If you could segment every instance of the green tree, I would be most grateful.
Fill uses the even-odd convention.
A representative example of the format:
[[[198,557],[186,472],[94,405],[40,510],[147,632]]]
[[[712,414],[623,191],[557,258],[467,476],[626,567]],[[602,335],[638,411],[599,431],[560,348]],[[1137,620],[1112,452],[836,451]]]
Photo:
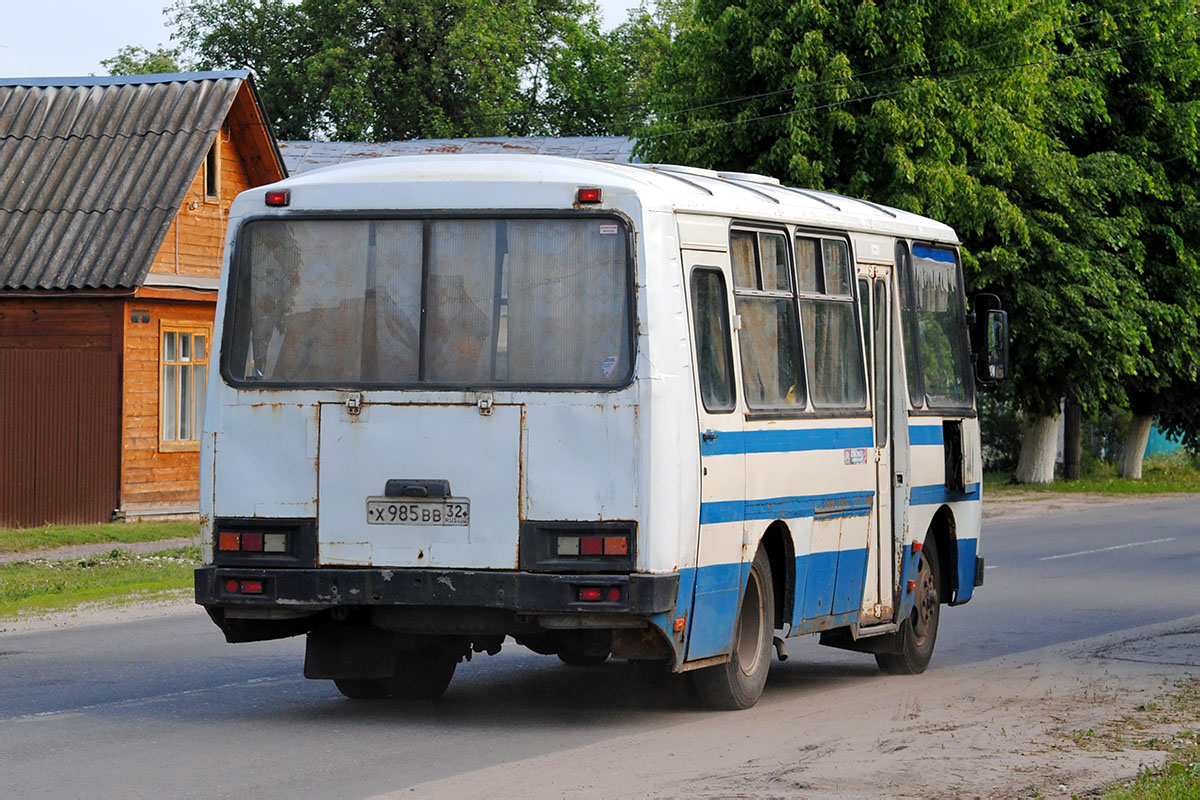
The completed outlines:
[[[561,28],[530,83],[529,106],[537,110],[535,126],[530,132],[558,135],[633,135],[649,121],[650,100],[657,90],[655,80],[668,56],[677,30],[691,14],[690,0],[664,0],[655,6],[644,0],[642,4],[628,12],[626,20],[609,31],[602,31],[595,12]]]
[[[1116,255],[1133,234],[1135,215],[1111,215],[1106,205],[1114,192],[1140,176],[1128,159],[1110,158],[1083,162],[1057,137],[1058,129],[1081,128],[1093,120],[1100,90],[1061,53],[1078,15],[1064,0],[948,0],[835,0],[825,3],[767,0],[698,0],[695,21],[679,35],[656,106],[656,121],[639,141],[650,159],[772,174],[788,182],[863,197],[943,220],[955,227],[964,242],[964,261],[971,289],[998,292],[1010,310],[1014,359],[1013,396],[1021,408],[1038,418],[1053,414],[1068,393],[1090,409],[1121,400],[1121,381],[1138,369],[1147,336],[1136,308],[1144,294],[1135,272]]]
[[[1078,128],[1062,132],[1069,147],[1087,162],[1127,162],[1130,178],[1114,188],[1109,213],[1134,219],[1133,237],[1114,253],[1136,274],[1145,292],[1136,309],[1146,329],[1138,371],[1121,381],[1133,416],[1121,474],[1138,478],[1152,418],[1161,411],[1170,429],[1194,440],[1200,431],[1200,415],[1178,412],[1194,408],[1200,374],[1200,222],[1200,21],[1192,0],[1096,0],[1081,6],[1086,23],[1079,26],[1075,47],[1111,55],[1087,67],[1089,79],[1102,88],[1103,112]]]
[[[139,46],[126,46],[120,48],[114,56],[100,61],[100,65],[111,75],[135,75],[159,73],[174,73],[186,71],[186,67],[181,59],[181,51],[177,48],[168,48],[160,46],[153,51]]]
[[[184,50],[194,55],[197,67],[201,69],[249,69],[253,72],[276,136],[282,139],[310,139],[309,113],[310,103],[302,69],[308,50],[305,20],[300,6],[285,0],[219,0],[215,2],[200,0],[179,0],[165,11],[176,26],[172,38],[180,43]]]
[[[502,4],[478,0],[275,0],[181,0],[173,9],[179,40],[205,68],[252,68],[279,137],[377,140],[492,135],[527,132],[539,124],[526,85],[594,11],[591,0],[516,0]]]

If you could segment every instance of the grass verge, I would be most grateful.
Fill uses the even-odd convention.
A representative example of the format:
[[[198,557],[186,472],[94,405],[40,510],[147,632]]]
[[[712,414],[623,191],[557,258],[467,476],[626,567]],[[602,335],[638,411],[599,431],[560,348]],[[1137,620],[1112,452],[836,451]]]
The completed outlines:
[[[1091,474],[1074,481],[1056,480],[1049,484],[1012,484],[1012,473],[989,472],[984,475],[985,497],[1002,497],[1038,493],[1065,493],[1116,494],[1200,493],[1200,471],[1189,459],[1177,457],[1148,458],[1143,465],[1143,478],[1136,480],[1119,478],[1116,465],[1098,465]]]
[[[133,554],[120,550],[70,561],[38,559],[0,565],[0,619],[29,614],[73,609],[84,603],[117,603],[134,600],[155,599],[193,586],[193,571],[199,564],[199,548],[195,546],[165,550],[147,555]]]
[[[1190,678],[1177,682],[1170,692],[1156,701],[1137,706],[1132,712],[1099,726],[1060,734],[1075,747],[1099,751],[1150,750],[1168,753],[1164,765],[1144,769],[1137,778],[1124,784],[1107,787],[1102,794],[1104,800],[1192,800],[1200,796],[1200,679]]]
[[[199,526],[198,522],[172,522],[111,523],[90,525],[48,525],[36,528],[12,529],[0,528],[0,553],[18,552],[72,545],[103,543],[130,543],[199,536]]]

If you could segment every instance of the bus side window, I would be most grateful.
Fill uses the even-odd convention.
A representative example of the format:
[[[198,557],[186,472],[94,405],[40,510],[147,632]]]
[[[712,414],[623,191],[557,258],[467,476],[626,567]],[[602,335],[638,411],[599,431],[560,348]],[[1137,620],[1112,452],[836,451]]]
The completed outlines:
[[[862,330],[856,325],[849,252],[846,242],[842,240],[796,237],[797,272],[801,281],[800,309],[809,388],[815,408],[866,408],[867,393],[862,356]]]
[[[915,319],[912,285],[911,268],[907,245],[899,241],[896,246],[896,272],[898,276],[898,287],[900,298],[900,318],[909,398],[913,407],[919,408],[924,405],[920,371],[914,333]]]
[[[739,337],[739,346],[745,399],[751,409],[769,409],[804,408],[806,398],[800,356],[799,335],[786,236],[782,232],[734,230],[731,234],[731,255],[733,266],[736,310],[742,320]]]
[[[693,271],[691,281],[700,391],[705,410],[712,412],[724,412],[733,410],[735,403],[735,392],[732,365],[732,352],[725,284],[723,274],[717,269],[699,268]]]

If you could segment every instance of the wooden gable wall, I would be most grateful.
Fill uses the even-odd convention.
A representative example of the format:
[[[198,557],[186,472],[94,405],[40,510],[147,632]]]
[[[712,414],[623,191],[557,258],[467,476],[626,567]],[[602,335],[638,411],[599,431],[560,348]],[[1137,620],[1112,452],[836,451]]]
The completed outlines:
[[[125,302],[121,506],[127,516],[194,511],[198,508],[199,446],[161,441],[162,370],[160,361],[163,327],[205,332],[207,357],[213,358],[212,327],[217,296],[216,290],[147,285]],[[218,136],[220,153],[219,198],[215,201],[205,195],[205,165],[200,168],[151,266],[151,285],[159,275],[214,279],[219,278],[230,205],[238,193],[263,182],[264,164],[273,164],[273,154],[258,152],[264,144],[269,148],[271,142],[261,136],[262,124],[258,122],[259,138],[248,136],[241,121],[252,111],[258,116],[249,92],[244,86]],[[281,173],[264,175],[269,181],[283,178]]]

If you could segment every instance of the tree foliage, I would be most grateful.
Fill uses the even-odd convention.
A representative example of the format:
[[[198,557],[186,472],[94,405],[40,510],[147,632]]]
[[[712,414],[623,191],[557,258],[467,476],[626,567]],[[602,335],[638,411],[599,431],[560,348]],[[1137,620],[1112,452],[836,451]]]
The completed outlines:
[[[1077,45],[1095,51],[1106,49],[1113,53],[1110,63],[1089,76],[1102,90],[1104,112],[1076,130],[1065,132],[1064,138],[1085,163],[1125,161],[1130,177],[1114,189],[1109,213],[1131,218],[1134,234],[1116,254],[1137,276],[1145,293],[1136,310],[1146,329],[1138,370],[1123,381],[1131,410],[1138,415],[1166,414],[1167,426],[1180,433],[1200,434],[1200,414],[1179,414],[1181,409],[1200,410],[1196,403],[1200,373],[1200,202],[1200,25],[1194,1],[1180,0],[1092,0],[1084,13],[1092,23],[1081,28]]]
[[[137,46],[126,46],[120,48],[114,56],[100,61],[101,66],[111,75],[138,75],[160,73],[177,73],[187,69],[180,49],[161,46],[153,50]]]
[[[1081,161],[1062,140],[1059,130],[1084,130],[1098,115],[1103,90],[1075,64],[1102,56],[1066,52],[1081,9],[1062,0],[945,0],[835,0],[823,3],[769,0],[699,0],[695,22],[681,33],[661,84],[672,88],[656,104],[657,120],[640,142],[651,159],[772,174],[793,183],[863,197],[943,220],[955,227],[964,242],[964,261],[972,288],[997,292],[1009,308],[1013,331],[1014,395],[1021,407],[1040,414],[1056,412],[1060,398],[1070,392],[1091,409],[1121,400],[1123,379],[1139,370],[1146,346],[1146,325],[1137,311],[1145,294],[1137,274],[1119,255],[1136,234],[1136,213],[1111,213],[1110,202],[1140,173],[1129,159],[1115,154]]]
[[[531,134],[608,134],[629,132],[644,113],[646,86],[630,76],[643,62],[661,52],[662,43],[653,41],[655,17],[645,11],[610,33],[601,32],[593,0],[515,0],[501,4],[477,0],[219,0],[180,0],[172,9],[179,39],[203,68],[247,68],[253,70],[280,138],[323,138],[378,141],[398,139]]]
[[[686,0],[663,0],[653,7],[645,0],[641,5],[629,11],[626,20],[609,31],[602,31],[595,16],[581,19],[565,29],[532,81],[528,104],[537,110],[535,125],[531,132],[553,135],[634,135],[647,124],[651,98],[658,92],[655,78],[669,55],[677,29],[690,14],[690,2]]]

